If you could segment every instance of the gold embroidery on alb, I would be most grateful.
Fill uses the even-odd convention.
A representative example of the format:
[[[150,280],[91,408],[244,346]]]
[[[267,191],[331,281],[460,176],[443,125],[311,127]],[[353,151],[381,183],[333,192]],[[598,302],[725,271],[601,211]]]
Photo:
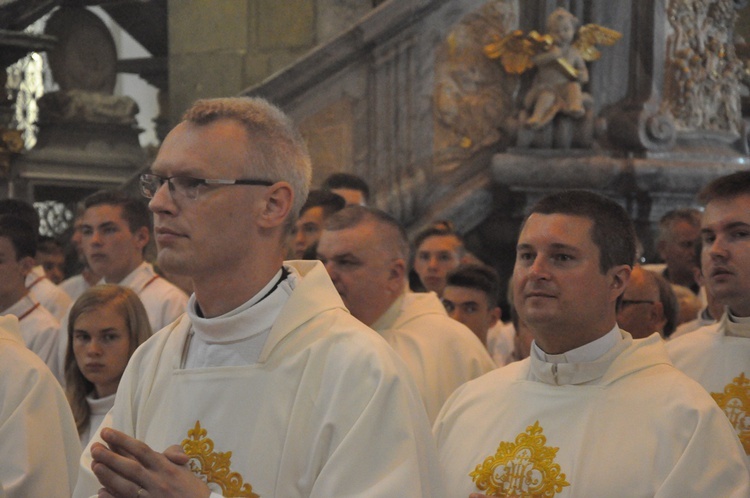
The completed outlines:
[[[199,426],[201,422],[197,421],[194,428],[188,431],[188,438],[183,440],[181,445],[186,454],[191,457],[189,465],[192,472],[203,479],[209,484],[213,483],[220,487],[224,496],[251,498],[260,498],[258,494],[253,493],[251,485],[243,482],[242,476],[236,472],[231,472],[231,451],[223,453],[214,452],[214,442],[207,435],[207,431]]]
[[[727,416],[732,424],[744,448],[746,454],[750,455],[750,379],[746,378],[744,372],[724,388],[724,393],[711,393],[711,395]]]
[[[501,442],[495,455],[487,458],[470,474],[478,489],[490,496],[528,498],[549,498],[562,491],[562,488],[571,485],[566,481],[559,465],[553,462],[559,448],[545,446],[546,440],[538,420],[534,425],[527,427],[526,432],[518,435],[514,443]]]

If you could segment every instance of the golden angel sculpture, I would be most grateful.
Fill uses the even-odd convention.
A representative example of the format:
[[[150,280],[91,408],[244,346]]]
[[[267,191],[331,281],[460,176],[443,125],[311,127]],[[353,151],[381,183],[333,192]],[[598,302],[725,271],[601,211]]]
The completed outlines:
[[[594,24],[587,24],[579,29],[579,20],[565,9],[558,8],[549,16],[546,26],[547,34],[541,35],[534,30],[526,36],[519,29],[501,39],[484,47],[484,54],[491,59],[499,59],[504,69],[511,74],[521,74],[536,66],[537,71],[531,87],[524,100],[523,124],[533,129],[539,129],[550,123],[559,112],[580,119],[584,114],[584,96],[581,87],[589,78],[586,62],[598,59],[601,55],[594,45],[612,45],[622,37],[619,32]]]

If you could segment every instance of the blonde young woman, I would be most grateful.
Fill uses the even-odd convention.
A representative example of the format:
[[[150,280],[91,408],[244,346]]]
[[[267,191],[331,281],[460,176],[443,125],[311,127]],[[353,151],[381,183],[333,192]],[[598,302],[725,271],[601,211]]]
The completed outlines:
[[[131,355],[139,345],[149,338],[152,332],[146,312],[138,296],[131,289],[111,284],[104,284],[87,289],[76,301],[69,314],[68,327],[68,344],[65,362],[65,376],[68,398],[74,415],[82,446],[86,446],[106,414],[112,406],[120,379]]]

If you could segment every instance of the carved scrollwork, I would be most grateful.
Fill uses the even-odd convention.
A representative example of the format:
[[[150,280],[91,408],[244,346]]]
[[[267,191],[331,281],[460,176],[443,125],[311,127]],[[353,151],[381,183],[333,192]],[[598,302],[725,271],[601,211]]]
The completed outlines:
[[[675,138],[676,132],[674,121],[670,115],[662,114],[657,114],[647,117],[645,120],[644,129],[645,133],[649,140],[657,144],[667,144],[673,142]]]

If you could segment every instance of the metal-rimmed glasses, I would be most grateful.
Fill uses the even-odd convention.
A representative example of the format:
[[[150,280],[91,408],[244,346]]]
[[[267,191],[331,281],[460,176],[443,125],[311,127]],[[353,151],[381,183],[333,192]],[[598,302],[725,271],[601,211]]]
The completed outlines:
[[[199,196],[201,187],[206,186],[252,185],[255,186],[272,186],[275,182],[269,180],[255,179],[204,179],[185,176],[180,176],[166,177],[149,173],[140,175],[140,190],[143,196],[151,199],[166,181],[168,188],[171,194],[183,197],[189,199],[195,199]]]
[[[639,304],[654,304],[658,301],[650,300],[646,300],[626,299],[621,299],[618,304],[618,309],[622,309],[627,306]]]

